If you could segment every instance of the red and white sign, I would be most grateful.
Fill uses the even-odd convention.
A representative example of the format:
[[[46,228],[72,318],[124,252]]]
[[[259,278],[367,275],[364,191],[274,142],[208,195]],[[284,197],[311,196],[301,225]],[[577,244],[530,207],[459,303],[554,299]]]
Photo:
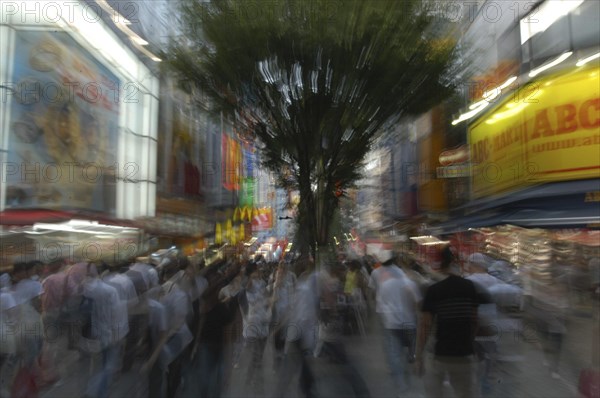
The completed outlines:
[[[268,230],[272,228],[272,208],[263,208],[257,210],[252,220],[252,231],[261,231]]]
[[[464,163],[469,160],[469,149],[467,145],[463,145],[457,148],[446,150],[440,153],[439,158],[439,163],[443,166],[447,166],[451,165]]]

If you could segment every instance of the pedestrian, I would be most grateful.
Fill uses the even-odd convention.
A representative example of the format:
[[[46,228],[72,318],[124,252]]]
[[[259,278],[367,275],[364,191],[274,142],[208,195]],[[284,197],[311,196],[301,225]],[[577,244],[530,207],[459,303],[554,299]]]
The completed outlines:
[[[474,253],[469,256],[467,263],[467,269],[471,274],[465,278],[474,283],[480,294],[488,298],[489,302],[478,306],[478,322],[477,333],[475,339],[475,352],[479,363],[477,375],[477,380],[483,393],[488,393],[492,386],[489,379],[492,369],[494,365],[497,352],[497,344],[499,329],[495,326],[498,319],[497,308],[495,303],[491,300],[493,288],[502,282],[487,272],[488,267],[490,262],[486,256],[480,253]]]
[[[269,326],[271,319],[269,300],[265,281],[262,279],[260,270],[255,263],[251,263],[246,268],[246,273],[248,280],[245,289],[245,297],[247,304],[247,311],[244,317],[244,325],[243,334],[250,352],[251,358],[246,375],[246,386],[252,388],[253,392],[262,393],[264,387],[263,362],[263,356],[269,332]]]
[[[131,369],[134,360],[137,341],[136,339],[137,335],[134,331],[142,325],[135,324],[134,309],[138,306],[139,301],[135,287],[131,279],[125,275],[128,269],[126,262],[109,263],[106,270],[101,277],[103,281],[117,290],[122,304],[120,308],[124,308],[127,312],[127,317],[130,331],[127,335],[122,356],[123,357],[121,369],[123,373],[127,372]]]
[[[319,296],[320,302],[319,325],[319,342],[320,348],[317,348],[316,352],[322,351],[338,368],[344,382],[351,387],[355,397],[370,397],[370,393],[365,381],[348,357],[345,346],[342,340],[343,328],[344,321],[343,316],[343,312],[345,305],[342,279],[344,268],[342,264],[335,261],[328,264],[326,268],[319,274]]]
[[[271,304],[272,314],[271,329],[273,337],[274,349],[274,357],[273,366],[275,371],[279,369],[283,360],[285,344],[285,333],[289,324],[289,314],[291,307],[296,281],[296,277],[289,269],[289,264],[282,260],[269,278],[269,284],[267,289],[271,296]]]
[[[37,386],[41,385],[41,370],[39,366],[39,357],[41,353],[43,344],[43,326],[41,316],[41,297],[43,290],[41,283],[39,281],[31,279],[35,274],[35,262],[19,263],[14,264],[13,273],[13,284],[12,288],[13,296],[18,307],[19,325],[21,329],[18,340],[19,353],[21,361],[21,369],[25,369],[30,373],[31,377],[35,379]]]
[[[17,352],[19,317],[18,308],[12,292],[10,290],[10,277],[6,274],[2,274],[2,288],[0,291],[0,330],[2,338],[0,346],[0,398],[10,398],[11,388],[17,370],[18,362]]]
[[[415,366],[419,375],[425,375],[425,362],[424,353],[429,334],[434,324],[436,332],[433,359],[426,364],[428,369],[425,384],[425,389],[428,396],[438,398],[443,396],[443,387],[446,376],[456,396],[470,398],[476,395],[474,380],[475,365],[474,358],[474,342],[477,325],[477,306],[485,301],[478,293],[474,283],[457,275],[453,271],[456,267],[454,254],[449,246],[445,246],[441,252],[441,262],[439,270],[443,277],[441,281],[435,283],[428,288],[423,299],[418,328],[418,335]]]
[[[344,282],[344,291],[347,305],[345,313],[345,326],[347,334],[356,334],[365,335],[364,321],[367,314],[366,289],[368,285],[368,273],[366,278],[361,270],[362,266],[360,262],[356,259],[351,259],[346,262],[347,266]]]
[[[396,389],[401,393],[405,392],[409,389],[408,364],[413,362],[416,333],[418,308],[421,298],[417,285],[405,275],[404,271],[397,266],[395,261],[396,255],[392,250],[382,250],[376,255],[381,266],[372,272],[369,286],[375,290],[376,298],[376,311],[380,316],[384,332],[384,350]]]
[[[234,319],[236,313],[239,309],[237,302],[237,297],[242,287],[227,289],[223,285],[229,282],[234,275],[229,275],[225,278],[211,278],[212,283],[204,295],[201,315],[203,320],[202,325],[199,331],[198,368],[200,375],[198,384],[199,390],[197,395],[202,398],[216,398],[220,397],[225,384],[226,346],[231,337],[228,332],[229,326]]]
[[[83,296],[89,305],[91,323],[88,332],[84,330],[89,338],[81,339],[88,344],[87,352],[91,354],[92,359],[99,359],[100,366],[95,367],[95,372],[89,380],[85,396],[89,397],[108,398],[113,379],[118,370],[120,355],[129,329],[126,304],[120,300],[117,290],[101,280],[96,264],[88,263],[86,279],[83,286]]]
[[[164,269],[163,277],[165,281],[162,285],[162,294],[160,302],[167,308],[169,330],[167,333],[168,337],[160,357],[161,365],[163,369],[167,369],[167,397],[173,397],[177,393],[182,379],[182,368],[184,359],[184,353],[189,344],[193,341],[193,337],[187,323],[187,319],[191,312],[191,305],[190,298],[179,284],[182,280],[184,272],[180,270],[177,261],[171,261]]]
[[[318,275],[312,258],[299,259],[297,263],[299,275],[297,279],[296,288],[290,313],[291,319],[286,332],[286,339],[285,354],[282,368],[278,375],[274,398],[278,398],[289,395],[288,391],[293,377],[298,373],[301,393],[308,398],[316,396],[316,387],[315,378],[308,362],[308,358],[313,356],[318,329],[319,315]]]
[[[42,372],[42,380],[44,384],[51,384],[58,381],[67,376],[66,370],[64,367],[64,361],[59,359],[66,353],[67,348],[66,344],[67,340],[63,338],[63,321],[61,317],[61,310],[65,302],[65,297],[66,273],[64,269],[65,263],[63,259],[58,259],[47,264],[47,275],[42,281],[43,292],[41,296],[41,300],[42,320],[44,328],[44,337],[42,357],[40,361]]]

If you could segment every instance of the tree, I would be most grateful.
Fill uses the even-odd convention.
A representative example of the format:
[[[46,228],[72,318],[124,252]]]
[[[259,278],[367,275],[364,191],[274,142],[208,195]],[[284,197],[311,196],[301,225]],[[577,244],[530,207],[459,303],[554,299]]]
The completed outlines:
[[[339,203],[340,193],[359,178],[365,156],[377,135],[403,116],[420,114],[451,94],[454,89],[449,71],[455,60],[455,42],[441,36],[433,27],[434,16],[422,2],[417,0],[265,0],[215,0],[209,3],[195,0],[183,0],[181,12],[184,32],[164,56],[178,74],[184,87],[200,88],[212,98],[216,109],[232,115],[236,123],[258,139],[264,166],[276,172],[281,186],[299,190],[298,232],[302,248],[328,245],[331,218]]]

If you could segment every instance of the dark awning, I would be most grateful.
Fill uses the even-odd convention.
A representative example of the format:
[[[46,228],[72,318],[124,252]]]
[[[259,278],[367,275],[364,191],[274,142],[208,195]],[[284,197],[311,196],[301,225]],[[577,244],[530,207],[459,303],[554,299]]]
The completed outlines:
[[[579,208],[573,209],[545,210],[537,209],[526,209],[520,210],[508,216],[503,219],[504,223],[527,227],[600,227],[600,205],[596,206],[583,206]]]

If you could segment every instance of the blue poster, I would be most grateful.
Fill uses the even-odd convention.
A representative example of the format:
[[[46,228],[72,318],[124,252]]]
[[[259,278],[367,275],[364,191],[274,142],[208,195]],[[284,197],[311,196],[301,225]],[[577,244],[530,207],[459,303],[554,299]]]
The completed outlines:
[[[13,94],[8,98],[11,109],[9,129],[8,162],[5,166],[7,189],[6,208],[50,208],[95,210],[113,214],[115,205],[115,174],[118,170],[117,159],[117,146],[119,115],[119,93],[120,81],[116,76],[66,33],[42,31],[16,31],[13,77]]]

